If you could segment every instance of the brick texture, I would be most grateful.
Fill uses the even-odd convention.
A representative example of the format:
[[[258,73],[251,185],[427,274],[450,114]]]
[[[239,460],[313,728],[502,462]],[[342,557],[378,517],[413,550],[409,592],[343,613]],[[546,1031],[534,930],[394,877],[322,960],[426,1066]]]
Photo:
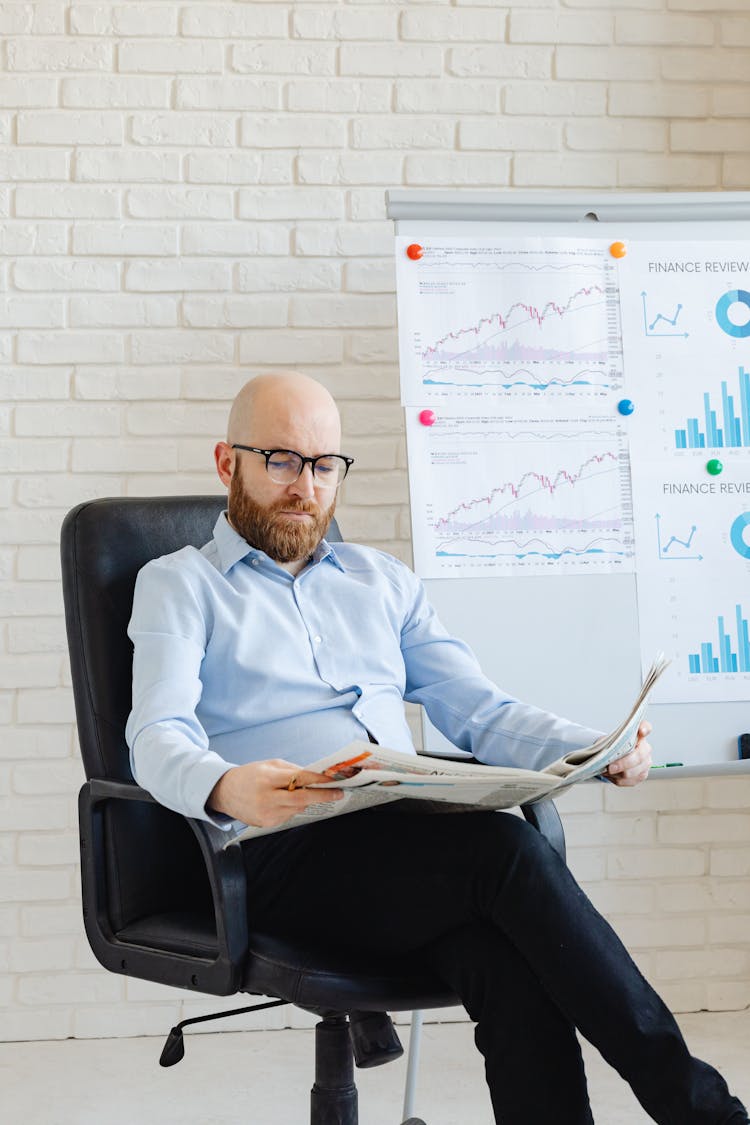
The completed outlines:
[[[57,541],[64,511],[86,497],[219,490],[211,465],[212,443],[221,432],[229,402],[246,377],[265,369],[299,367],[325,381],[342,405],[346,443],[360,466],[338,509],[346,535],[410,558],[405,442],[399,401],[391,226],[384,216],[387,186],[601,188],[655,190],[744,189],[750,180],[750,104],[747,97],[750,15],[747,0],[521,0],[501,7],[486,0],[309,2],[0,2],[0,434],[0,903],[2,1038],[156,1034],[195,1009],[196,999],[107,975],[95,964],[83,938],[78,891],[75,797],[80,778],[62,620]],[[677,1009],[749,1004],[750,781],[669,781],[628,792],[592,785],[563,799],[573,870]]]

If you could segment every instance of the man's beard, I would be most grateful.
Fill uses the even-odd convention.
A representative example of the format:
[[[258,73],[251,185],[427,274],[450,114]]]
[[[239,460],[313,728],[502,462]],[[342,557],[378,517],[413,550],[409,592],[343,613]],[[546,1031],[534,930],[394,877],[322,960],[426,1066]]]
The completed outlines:
[[[230,482],[228,498],[228,514],[232,526],[250,545],[262,551],[279,563],[288,563],[311,555],[327,531],[334,513],[336,504],[336,494],[328,509],[322,509],[313,501],[297,499],[282,499],[266,506],[258,504],[247,494],[236,472]],[[301,521],[284,518],[282,511],[308,512],[312,519]]]

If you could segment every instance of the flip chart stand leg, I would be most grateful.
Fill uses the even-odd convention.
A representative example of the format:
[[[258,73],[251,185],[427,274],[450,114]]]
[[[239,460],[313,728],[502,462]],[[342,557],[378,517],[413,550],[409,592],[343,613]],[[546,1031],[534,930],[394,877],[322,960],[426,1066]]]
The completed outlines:
[[[403,1108],[403,1117],[405,1122],[412,1116],[414,1105],[422,1026],[423,1022],[423,1012],[415,1009],[412,1013],[411,1028],[409,1041],[406,1083]]]

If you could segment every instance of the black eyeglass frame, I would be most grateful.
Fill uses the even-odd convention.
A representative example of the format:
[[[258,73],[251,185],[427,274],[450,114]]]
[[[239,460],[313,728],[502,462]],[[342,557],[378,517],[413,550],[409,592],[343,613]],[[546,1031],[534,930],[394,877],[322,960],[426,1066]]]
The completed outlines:
[[[349,470],[355,459],[342,454],[323,454],[312,457],[306,457],[296,451],[282,448],[265,449],[253,447],[238,443],[233,443],[230,447],[256,453],[265,457],[266,470],[270,477],[269,462],[272,455],[279,453],[292,454],[301,460],[300,471],[291,483],[295,483],[304,471],[305,464],[310,464],[313,480],[318,483],[318,487],[332,487],[318,480],[315,473],[316,463],[327,458],[335,457],[344,463],[344,469],[343,474],[335,486],[337,488],[342,484]],[[282,483],[275,480],[274,483]]]

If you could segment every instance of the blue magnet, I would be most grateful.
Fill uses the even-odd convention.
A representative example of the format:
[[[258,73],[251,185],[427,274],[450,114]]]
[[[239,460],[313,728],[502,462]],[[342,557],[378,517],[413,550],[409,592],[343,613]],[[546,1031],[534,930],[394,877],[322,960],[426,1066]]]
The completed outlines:
[[[618,402],[617,409],[621,415],[629,415],[633,413],[635,408],[633,401],[629,399],[623,399]]]

